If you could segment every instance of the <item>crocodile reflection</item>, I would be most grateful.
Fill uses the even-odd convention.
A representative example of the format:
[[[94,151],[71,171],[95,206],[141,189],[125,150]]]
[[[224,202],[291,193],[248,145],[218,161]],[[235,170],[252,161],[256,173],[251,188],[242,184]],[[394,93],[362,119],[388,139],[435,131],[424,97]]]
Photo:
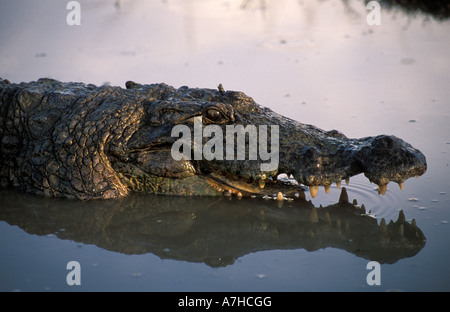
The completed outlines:
[[[210,266],[217,267],[233,264],[236,259],[252,252],[277,249],[303,249],[311,251],[329,247],[342,249],[359,257],[384,263],[393,263],[403,258],[414,256],[425,246],[425,237],[414,221],[407,222],[401,210],[397,221],[386,224],[385,219],[378,220],[366,213],[364,205],[358,206],[356,202],[349,202],[346,190],[342,188],[341,195],[337,203],[329,206],[316,208],[310,201],[299,199],[292,201],[281,201],[247,198],[239,199],[192,197],[194,198],[137,194],[117,200],[93,201],[87,202],[67,200],[59,200],[22,196],[5,190],[0,193],[0,219],[12,225],[17,225],[28,233],[42,235],[54,234],[61,239],[67,239],[86,244],[93,244],[110,251],[128,254],[139,254],[152,253],[162,258],[205,263]]]

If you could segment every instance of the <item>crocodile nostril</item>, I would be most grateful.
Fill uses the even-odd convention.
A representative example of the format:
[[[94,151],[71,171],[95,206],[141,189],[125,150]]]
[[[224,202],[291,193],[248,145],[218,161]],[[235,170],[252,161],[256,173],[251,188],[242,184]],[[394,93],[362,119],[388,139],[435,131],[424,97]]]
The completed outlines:
[[[390,136],[383,136],[376,138],[376,139],[373,144],[374,147],[378,148],[387,149],[391,149],[393,148],[395,144],[395,139]]]
[[[305,147],[307,148],[303,149],[303,157],[305,157],[308,162],[315,163],[320,158],[320,154],[318,150],[314,147]]]
[[[304,157],[308,158],[309,159],[313,159],[317,158],[319,153],[316,148],[312,147],[308,147],[304,149],[303,153]]]
[[[385,137],[383,141],[384,145],[389,148],[392,147],[394,142],[392,138],[388,137]]]

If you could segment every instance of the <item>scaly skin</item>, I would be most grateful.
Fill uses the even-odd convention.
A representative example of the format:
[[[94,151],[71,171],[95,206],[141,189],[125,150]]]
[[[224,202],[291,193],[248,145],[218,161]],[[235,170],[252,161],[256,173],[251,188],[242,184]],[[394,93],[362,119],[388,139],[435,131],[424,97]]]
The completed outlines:
[[[119,87],[86,85],[82,83],[64,83],[50,79],[41,79],[36,82],[13,84],[0,79],[0,137],[1,141],[0,172],[1,185],[48,197],[88,199],[123,197],[134,191],[179,195],[210,195],[235,194],[239,195],[270,194],[275,190],[287,193],[302,192],[302,187],[285,185],[276,180],[276,175],[282,173],[292,174],[298,182],[309,187],[313,195],[321,184],[327,189],[333,182],[338,183],[356,174],[363,173],[384,192],[389,181],[395,181],[401,185],[409,177],[423,174],[426,170],[425,155],[397,137],[384,135],[351,140],[336,130],[326,131],[289,119],[255,103],[253,99],[240,92],[182,87],[178,89],[162,84],[142,85],[129,81],[125,90]],[[173,126],[184,124],[193,130],[193,118],[197,116],[202,116],[203,125],[219,125],[225,134],[225,125],[279,125],[279,167],[270,171],[261,171],[261,164],[268,163],[259,158],[255,160],[173,160],[171,148],[178,138],[171,136]]]

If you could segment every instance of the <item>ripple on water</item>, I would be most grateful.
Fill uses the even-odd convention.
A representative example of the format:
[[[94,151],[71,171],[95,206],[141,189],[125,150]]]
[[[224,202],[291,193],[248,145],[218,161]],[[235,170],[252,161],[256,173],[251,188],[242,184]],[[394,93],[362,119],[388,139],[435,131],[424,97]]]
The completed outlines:
[[[377,185],[371,183],[361,174],[350,179],[349,185],[346,185],[344,181],[342,181],[340,190],[339,188],[338,190],[335,184],[332,185],[329,194],[324,194],[323,188],[319,193],[317,198],[321,201],[327,201],[325,202],[318,202],[313,199],[313,203],[318,206],[319,204],[326,205],[336,203],[339,197],[342,187],[346,188],[350,202],[356,199],[358,205],[360,206],[364,204],[366,211],[377,217],[378,219],[383,218],[387,220],[396,219],[398,215],[398,210],[404,208],[406,195],[399,188],[396,183],[389,183],[385,195],[378,194],[378,190]]]

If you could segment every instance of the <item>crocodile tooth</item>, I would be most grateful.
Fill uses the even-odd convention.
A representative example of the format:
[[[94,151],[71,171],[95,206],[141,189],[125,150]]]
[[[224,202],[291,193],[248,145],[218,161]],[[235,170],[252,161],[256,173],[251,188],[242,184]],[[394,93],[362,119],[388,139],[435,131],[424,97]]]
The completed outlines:
[[[309,219],[311,223],[318,223],[319,221],[319,219],[317,211],[318,210],[314,207],[312,207],[310,214]]]
[[[366,211],[365,206],[363,203],[361,206],[361,214],[366,214]]]
[[[405,216],[403,210],[400,210],[399,213],[399,215],[396,223],[401,222],[399,223],[404,223],[405,221]]]
[[[419,236],[419,233],[416,223],[415,219],[412,219],[411,224],[412,228],[414,231],[416,238],[420,237]]]
[[[325,193],[328,194],[330,190],[331,186],[332,185],[328,185],[324,186],[325,188]]]
[[[337,189],[340,189],[341,186],[341,182],[339,181],[340,182],[336,182],[336,185]]]
[[[242,198],[242,196],[243,196],[241,192],[238,192],[237,195],[238,198]]]
[[[310,193],[312,198],[315,198],[318,192],[318,186],[311,186],[309,187]]]
[[[400,236],[404,236],[404,225],[402,224],[400,224],[399,228],[398,233]]]
[[[326,212],[324,215],[325,222],[330,225],[331,225],[332,222],[331,219],[329,212]]]
[[[348,197],[348,195],[345,187],[343,187],[341,191],[341,193],[339,199],[339,203],[347,203],[349,202]]]
[[[259,186],[262,190],[265,186],[265,180],[261,180],[263,179],[259,180]]]
[[[384,218],[383,217],[380,221],[380,228],[379,228],[381,233],[387,233],[387,228],[386,223]]]
[[[403,182],[399,182],[398,184],[401,191],[405,190],[404,189],[404,183]]]
[[[276,197],[276,200],[279,201],[283,201],[284,199],[283,194],[280,192],[279,191]]]
[[[350,179],[348,176],[346,179],[345,177],[345,181],[346,185],[349,185]]]
[[[385,195],[387,188],[387,184],[383,184],[385,185],[379,185],[378,188],[378,194]]]

